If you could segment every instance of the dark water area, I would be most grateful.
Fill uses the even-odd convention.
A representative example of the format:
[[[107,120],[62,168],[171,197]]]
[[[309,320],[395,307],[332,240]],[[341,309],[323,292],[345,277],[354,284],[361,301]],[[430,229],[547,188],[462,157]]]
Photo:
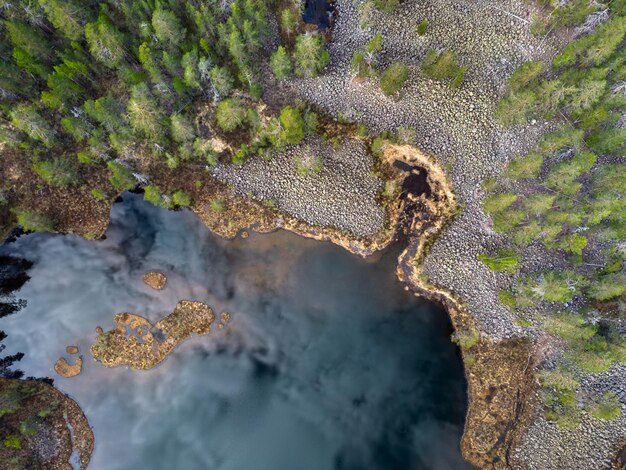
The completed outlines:
[[[414,196],[425,195],[427,198],[431,196],[432,192],[429,184],[428,183],[428,173],[426,169],[418,166],[413,166],[399,160],[395,160],[393,166],[410,174],[404,178],[402,189],[401,199],[405,199],[410,194]]]
[[[303,13],[302,17],[304,22],[310,24],[314,24],[318,26],[318,30],[323,31],[329,28],[331,24],[334,11],[334,0],[305,0]]]
[[[0,255],[32,260],[28,281],[16,294],[28,302],[20,312],[0,319],[0,329],[7,333],[5,354],[26,353],[18,365],[28,376],[55,377],[55,385],[79,402],[94,429],[96,443],[90,469],[347,470],[467,469],[458,449],[466,411],[466,385],[457,348],[449,340],[451,329],[446,312],[433,304],[414,298],[395,278],[396,253],[391,251],[363,260],[331,244],[312,241],[281,231],[227,242],[210,233],[190,211],[171,212],[143,202],[140,196],[127,193],[113,208],[105,241],[89,241],[73,236],[32,234],[0,247]],[[111,330],[116,312],[134,312],[154,322],[169,313],[180,299],[200,300],[212,306],[217,314],[227,310],[233,317],[224,329],[184,341],[159,367],[146,371],[102,367],[88,353],[96,325]],[[77,345],[85,360],[82,375],[67,379],[56,376],[52,366],[68,345]],[[168,275],[168,286],[162,291],[152,290],[141,281],[144,272],[159,269]]]

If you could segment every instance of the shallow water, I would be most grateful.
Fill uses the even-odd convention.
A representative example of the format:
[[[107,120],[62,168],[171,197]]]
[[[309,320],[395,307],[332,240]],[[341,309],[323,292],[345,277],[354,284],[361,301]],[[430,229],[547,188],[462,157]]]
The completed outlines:
[[[330,25],[331,21],[331,17],[334,11],[333,1],[329,0],[305,0],[302,17],[305,23],[318,25],[318,31],[325,31]]]
[[[458,449],[466,410],[466,388],[459,353],[449,339],[450,327],[446,312],[405,292],[394,276],[395,253],[390,252],[364,261],[330,244],[312,241],[284,232],[226,241],[212,235],[191,212],[173,212],[149,206],[138,196],[125,193],[123,202],[114,206],[105,241],[92,242],[77,237],[40,234],[24,236],[0,249],[0,253],[25,257],[34,262],[29,280],[17,294],[29,302],[22,312],[0,319],[0,329],[8,333],[6,354],[22,350],[26,355],[17,366],[28,375],[55,377],[55,385],[78,401],[94,429],[96,444],[90,469],[351,470],[466,469]],[[157,368],[147,371],[103,367],[93,361],[87,349],[95,338],[94,327],[113,328],[113,313],[127,311],[142,315],[154,322],[171,311],[179,299],[204,300],[218,313],[227,310],[233,317],[225,329],[185,341]],[[77,344],[85,360],[82,374],[69,380],[57,376],[51,367],[67,346]],[[168,286],[156,292],[142,283],[142,274],[157,268],[168,275]]]

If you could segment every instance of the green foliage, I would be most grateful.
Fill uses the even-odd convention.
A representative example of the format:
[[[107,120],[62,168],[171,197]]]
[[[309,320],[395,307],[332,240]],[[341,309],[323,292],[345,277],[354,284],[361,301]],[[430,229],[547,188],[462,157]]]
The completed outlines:
[[[621,414],[621,404],[615,392],[607,392],[599,396],[594,397],[588,407],[589,413],[595,418],[603,420],[616,420]]]
[[[216,116],[217,122],[221,129],[227,132],[230,132],[244,125],[246,118],[246,111],[239,98],[230,98],[224,100],[219,103],[216,112]]]
[[[508,126],[515,124],[524,124],[530,115],[535,111],[534,107],[537,101],[537,96],[533,91],[525,91],[514,92],[509,94],[497,103],[496,112],[496,118],[501,125]]]
[[[505,177],[516,180],[523,179],[535,179],[539,175],[543,162],[543,158],[540,154],[532,152],[525,156],[515,158],[509,162],[504,172]]]
[[[584,131],[566,126],[558,130],[549,134],[543,136],[539,144],[541,151],[545,154],[552,154],[564,148],[574,148],[579,147],[583,140]]]
[[[296,74],[305,77],[315,77],[321,72],[328,63],[330,59],[329,53],[325,50],[323,40],[321,34],[304,34],[297,36],[295,45],[294,56]]]
[[[164,134],[164,129],[166,121],[166,117],[162,110],[158,105],[157,101],[145,83],[142,83],[133,87],[131,93],[131,99],[129,100],[127,109],[129,117],[130,123],[134,130],[150,139],[158,140],[161,135]]]
[[[400,0],[373,0],[373,3],[376,8],[377,9],[385,13],[389,13],[393,12],[400,2]]]
[[[132,171],[125,166],[114,161],[108,161],[107,166],[110,172],[109,180],[115,189],[122,191],[133,189],[138,184],[132,173]]]
[[[558,367],[557,369],[551,370],[542,370],[537,374],[541,387],[541,394],[544,405],[544,415],[547,420],[555,422],[560,428],[569,429],[576,429],[580,423],[581,413],[577,404],[576,391],[579,386],[579,382],[574,375],[563,367]]]
[[[305,131],[305,123],[299,110],[291,107],[286,107],[281,110],[280,117],[280,122],[283,128],[286,142],[290,144],[298,144],[304,139]]]
[[[291,60],[289,56],[283,46],[279,46],[275,53],[271,55],[270,65],[273,73],[275,77],[279,80],[283,80],[288,78],[292,75],[293,71],[293,65]]]
[[[221,212],[225,209],[224,202],[220,199],[212,199],[210,202],[210,209],[215,212]]]
[[[612,299],[623,295],[626,291],[626,274],[618,273],[615,273],[601,276],[593,281],[589,288],[589,294],[591,298],[601,301]]]
[[[453,342],[459,346],[462,350],[467,351],[471,349],[479,343],[480,339],[480,335],[477,329],[471,328],[465,329],[458,329],[453,333],[451,338]]]
[[[170,118],[170,127],[171,135],[174,141],[181,143],[190,142],[194,140],[196,136],[195,128],[189,119],[184,115],[178,113],[174,113]]]
[[[287,8],[281,11],[280,18],[280,23],[281,29],[288,37],[295,33],[297,25],[297,21],[295,16],[291,9]]]
[[[102,202],[106,200],[107,199],[107,195],[106,194],[103,190],[98,188],[93,188],[90,192],[93,198],[100,202]]]
[[[56,142],[56,132],[43,116],[40,114],[35,105],[25,104],[20,104],[11,110],[10,115],[12,124],[33,139],[41,142],[47,147],[52,147]]]
[[[225,97],[231,94],[234,84],[234,80],[232,76],[227,69],[218,66],[211,69],[209,74],[212,83],[216,91],[220,97]]]
[[[543,215],[547,212],[553,207],[556,197],[554,194],[541,192],[537,192],[527,197],[523,200],[523,206],[529,215],[536,217],[539,217]]]
[[[3,444],[5,448],[14,449],[20,449],[22,448],[22,444],[21,440],[19,436],[14,434],[10,434],[5,437]]]
[[[527,218],[527,214],[522,210],[513,208],[511,208],[492,214],[491,215],[494,230],[498,233],[504,233],[510,231]]]
[[[545,186],[568,195],[575,194],[580,188],[582,184],[575,182],[580,176],[590,170],[598,157],[590,152],[577,152],[574,156],[551,167],[545,181]]]
[[[45,160],[34,163],[33,166],[34,171],[49,185],[57,187],[65,187],[78,184],[79,180],[78,172],[76,170],[75,165],[68,157],[60,156],[49,160]]]
[[[529,61],[518,67],[508,80],[507,85],[510,91],[517,91],[527,86],[536,80],[543,71],[544,67],[542,61]]]
[[[512,249],[504,249],[500,249],[494,257],[484,254],[479,254],[479,260],[484,263],[487,267],[493,271],[516,272],[518,265],[518,256],[516,251]]]
[[[116,28],[112,25],[104,12],[101,12],[96,22],[85,25],[85,36],[91,55],[96,59],[108,67],[113,68],[119,66],[123,61],[125,56],[124,35]]]
[[[383,92],[386,96],[391,96],[398,92],[404,84],[408,77],[409,71],[408,67],[402,63],[396,62],[387,67],[381,76],[380,85]]]
[[[172,194],[172,202],[175,206],[184,207],[188,207],[191,203],[191,196],[186,192],[182,190],[178,190]]]
[[[500,302],[511,310],[515,308],[517,304],[516,299],[512,292],[511,292],[507,290],[500,290],[498,293],[498,298]]]
[[[421,21],[417,28],[417,33],[419,36],[423,36],[426,34],[428,26],[428,21],[425,19]]]
[[[508,192],[501,193],[492,195],[485,198],[482,205],[483,209],[486,213],[491,215],[503,211],[517,201],[518,197],[515,194]]]
[[[144,200],[156,206],[162,206],[164,207],[168,205],[162,195],[162,193],[158,187],[153,184],[151,184],[144,187]]]
[[[449,51],[445,51],[440,53],[434,49],[429,49],[427,52],[422,64],[422,69],[426,75],[433,79],[443,81],[449,82],[453,88],[458,88],[463,80],[465,68],[458,65],[456,53]]]
[[[182,25],[176,14],[171,11],[158,8],[153,12],[152,19],[152,24],[156,38],[161,42],[171,47],[177,47],[184,41],[186,34],[186,30]]]
[[[51,217],[38,212],[24,209],[13,209],[13,211],[16,216],[18,224],[27,232],[54,232],[54,222]]]

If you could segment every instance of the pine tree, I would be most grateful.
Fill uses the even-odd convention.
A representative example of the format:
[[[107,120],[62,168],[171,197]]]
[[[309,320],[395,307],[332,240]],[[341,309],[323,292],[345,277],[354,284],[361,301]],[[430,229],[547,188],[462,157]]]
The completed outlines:
[[[270,64],[272,71],[275,77],[279,80],[281,80],[289,78],[293,72],[293,65],[291,60],[284,47],[280,45],[277,50],[273,53],[271,57]]]
[[[325,50],[322,38],[318,33],[308,34],[299,35],[296,39],[294,57],[296,64],[296,74],[307,77],[315,77],[328,63],[330,59],[329,53]]]
[[[166,47],[178,47],[184,42],[187,32],[179,19],[174,12],[159,8],[154,11],[152,18],[152,24],[156,38]]]
[[[146,84],[142,83],[133,87],[127,108],[131,125],[134,130],[152,139],[158,139],[163,133],[163,127],[164,115]]]
[[[114,68],[120,65],[123,61],[125,56],[124,39],[124,35],[110,23],[108,19],[104,13],[100,13],[98,20],[94,23],[90,23],[85,26],[85,37],[89,46],[90,51],[93,57],[108,67]]]

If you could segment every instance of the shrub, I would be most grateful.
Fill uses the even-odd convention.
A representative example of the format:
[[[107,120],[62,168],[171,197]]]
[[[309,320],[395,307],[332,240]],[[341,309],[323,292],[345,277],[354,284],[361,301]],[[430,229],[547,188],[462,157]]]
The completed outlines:
[[[54,222],[52,218],[39,212],[23,209],[13,209],[13,211],[16,216],[18,224],[27,232],[54,232]]]
[[[115,189],[122,191],[133,189],[137,185],[137,181],[133,175],[132,171],[125,166],[114,161],[108,161],[107,166],[111,174],[109,180]]]
[[[440,53],[433,49],[427,50],[427,52],[422,64],[422,69],[427,76],[436,80],[452,82],[453,81],[458,82],[454,88],[458,87],[464,76],[464,68],[458,65],[456,53],[451,51],[447,51]]]
[[[537,237],[541,232],[541,227],[537,221],[532,221],[520,226],[513,235],[513,241],[517,246],[525,247],[531,244]]]
[[[294,53],[294,60],[296,64],[296,73],[301,76],[310,77],[315,77],[328,63],[330,59],[329,53],[325,50],[323,41],[321,35],[317,34],[304,34],[297,36]]]
[[[16,449],[21,449],[22,447],[22,443],[20,437],[14,434],[10,434],[5,437],[3,444],[5,448]]]
[[[480,338],[480,334],[476,329],[472,328],[466,329],[459,329],[453,333],[451,338],[454,343],[458,345],[461,349],[465,351],[470,349],[474,347],[479,342]]]
[[[225,209],[224,202],[220,199],[215,198],[210,200],[210,209],[215,212],[221,212]]]
[[[417,28],[417,34],[421,36],[425,35],[427,31],[428,23],[429,22],[425,19],[422,21],[421,21]]]
[[[549,302],[569,302],[578,291],[577,287],[578,277],[571,273],[567,272],[561,272],[549,271],[539,277],[535,289],[535,293],[542,299]]]
[[[500,249],[496,256],[492,257],[486,254],[479,254],[479,260],[484,263],[487,267],[493,271],[499,271],[514,272],[518,266],[518,256],[515,250],[509,249]]]
[[[393,12],[400,2],[400,0],[374,0],[374,6],[379,10],[385,13],[389,13]]]
[[[218,104],[216,114],[217,122],[220,128],[227,132],[230,132],[243,125],[246,119],[246,111],[238,98],[230,98],[222,101]]]
[[[516,299],[512,292],[503,289],[498,292],[498,298],[501,303],[507,307],[512,310],[516,308],[517,304]]]
[[[488,214],[492,214],[503,211],[510,206],[516,201],[518,197],[514,194],[509,192],[497,194],[488,197],[484,200],[482,205],[484,211]]]
[[[558,150],[568,147],[577,147],[583,142],[584,131],[578,129],[574,129],[570,127],[565,127],[543,136],[539,144],[540,148],[544,154],[552,154]]]
[[[54,157],[53,159],[40,161],[33,164],[33,169],[45,182],[51,186],[60,187],[65,187],[78,184],[78,173],[72,161],[68,158],[64,156],[59,157]]]
[[[511,93],[497,103],[496,112],[496,118],[500,124],[507,126],[515,124],[524,124],[528,119],[529,115],[535,111],[535,106],[537,103],[537,97],[535,93],[531,91],[522,91]]]
[[[104,201],[108,198],[106,194],[102,189],[98,188],[93,188],[90,192],[93,198],[100,202]]]
[[[305,123],[299,110],[291,107],[286,107],[281,110],[280,117],[280,122],[283,128],[286,142],[290,144],[299,144],[304,139],[305,133]]]
[[[587,245],[588,241],[586,237],[582,235],[575,233],[562,236],[561,239],[557,245],[557,247],[575,254],[581,255],[583,250]]]
[[[187,207],[191,204],[191,199],[190,195],[186,192],[182,190],[178,190],[172,194],[172,203],[176,206],[183,207]]]
[[[289,78],[293,72],[293,65],[291,60],[289,56],[283,46],[279,46],[277,50],[273,53],[271,57],[270,62],[271,69],[275,77],[279,80],[283,80]]]
[[[491,214],[493,226],[493,229],[498,233],[504,233],[510,231],[526,219],[527,215],[524,211],[519,209],[510,208],[503,211]]]
[[[552,208],[557,195],[542,192],[538,192],[531,195],[527,197],[523,200],[523,205],[529,214],[538,217],[544,214]]]
[[[509,90],[513,91],[517,91],[525,87],[537,79],[543,70],[543,63],[540,61],[529,61],[518,67],[509,79],[507,83]]]
[[[396,62],[387,67],[381,76],[380,85],[383,92],[387,97],[393,95],[399,91],[407,79],[409,74],[409,70],[407,66],[401,63]]]
[[[592,282],[589,288],[588,293],[593,299],[601,301],[607,300],[618,297],[626,293],[626,274],[616,273],[607,275],[601,276]]]
[[[554,370],[542,370],[538,374],[539,381],[542,387],[541,394],[545,408],[544,415],[547,420],[555,422],[558,427],[568,429],[576,429],[580,423],[581,413],[576,400],[576,390],[579,386],[579,382],[570,371],[561,367]]]
[[[621,404],[615,392],[607,392],[599,396],[593,397],[588,408],[589,413],[595,418],[605,420],[613,420],[618,418],[621,414]]]
[[[164,206],[165,202],[161,192],[159,188],[155,184],[151,184],[144,187],[144,200],[156,206]]]
[[[518,157],[510,161],[504,172],[504,176],[513,180],[526,179],[534,179],[539,175],[543,162],[543,157],[537,153],[531,153],[525,156]]]

